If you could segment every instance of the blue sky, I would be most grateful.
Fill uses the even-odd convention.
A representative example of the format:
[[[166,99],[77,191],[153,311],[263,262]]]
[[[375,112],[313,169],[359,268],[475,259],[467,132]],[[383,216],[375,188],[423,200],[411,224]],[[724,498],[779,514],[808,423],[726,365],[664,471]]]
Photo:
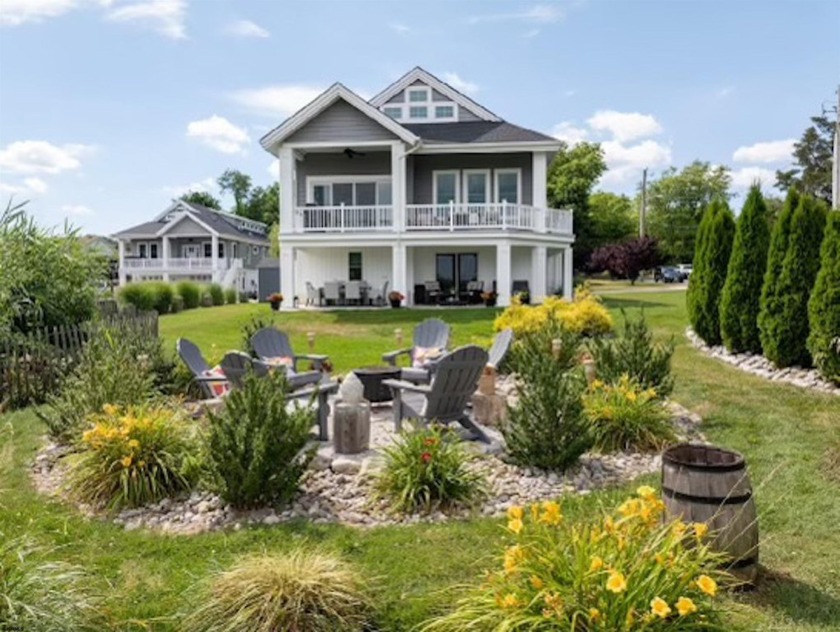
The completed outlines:
[[[603,142],[610,170],[601,183],[602,189],[632,193],[646,165],[655,173],[671,165],[681,166],[696,158],[731,166],[737,190],[759,177],[769,186],[775,169],[787,165],[790,145],[824,103],[832,104],[840,77],[840,3],[835,0],[654,2],[584,1],[321,1],[277,2],[266,0],[0,0],[0,201],[31,199],[30,208],[41,222],[54,226],[67,219],[87,232],[111,233],[154,216],[185,189],[203,187],[217,194],[213,181],[227,167],[251,173],[256,184],[269,184],[271,158],[257,143],[263,134],[336,80],[369,97],[417,64],[440,76],[507,120],[575,142],[582,138]]]

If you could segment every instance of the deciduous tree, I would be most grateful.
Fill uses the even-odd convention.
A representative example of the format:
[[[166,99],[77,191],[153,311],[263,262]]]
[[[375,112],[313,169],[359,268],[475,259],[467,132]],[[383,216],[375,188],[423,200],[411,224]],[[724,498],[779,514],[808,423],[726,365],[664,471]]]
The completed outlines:
[[[182,196],[178,199],[188,202],[199,204],[206,207],[219,210],[222,210],[221,204],[219,200],[211,194],[205,191],[190,191]]]
[[[632,285],[637,280],[641,272],[655,267],[661,263],[662,258],[655,239],[648,237],[643,237],[601,247],[592,253],[590,260],[590,269],[594,272],[607,271],[617,277],[630,280]]]
[[[234,209],[235,214],[245,216],[246,204],[252,185],[252,181],[251,177],[237,170],[228,169],[224,171],[217,181],[219,187],[223,193],[230,193],[234,199],[235,206]]]
[[[824,116],[810,118],[813,124],[806,129],[798,142],[794,144],[793,157],[798,167],[789,170],[776,172],[776,187],[784,191],[794,187],[804,194],[811,195],[831,205],[832,168],[833,146],[835,131],[835,124]]]

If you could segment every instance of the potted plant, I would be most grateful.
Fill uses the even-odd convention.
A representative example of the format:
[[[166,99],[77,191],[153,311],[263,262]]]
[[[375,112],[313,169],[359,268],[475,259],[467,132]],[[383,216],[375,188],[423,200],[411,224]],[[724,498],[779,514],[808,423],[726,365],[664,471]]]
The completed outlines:
[[[522,291],[516,294],[516,296],[521,304],[526,305],[530,304],[530,293],[526,290],[527,291]]]
[[[497,295],[495,291],[481,292],[481,297],[486,307],[495,307],[497,302]]]
[[[271,310],[277,311],[279,310],[284,298],[281,293],[273,293],[268,296],[268,300],[271,306]]]
[[[401,306],[401,302],[405,299],[405,296],[401,293],[397,291],[392,291],[388,294],[388,298],[392,308],[398,308]]]

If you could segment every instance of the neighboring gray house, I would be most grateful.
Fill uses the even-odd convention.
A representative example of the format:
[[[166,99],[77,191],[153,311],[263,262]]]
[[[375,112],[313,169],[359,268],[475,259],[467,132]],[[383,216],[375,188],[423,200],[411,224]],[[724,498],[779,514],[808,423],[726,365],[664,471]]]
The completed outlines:
[[[513,291],[527,287],[535,301],[558,291],[572,296],[572,216],[569,211],[547,208],[546,171],[561,142],[544,134],[511,124],[421,68],[416,68],[367,101],[338,82],[261,139],[262,147],[278,158],[280,189],[281,288],[284,294],[306,297],[317,287],[359,280],[378,290],[383,284],[406,295],[408,305],[424,301],[425,287],[441,286],[437,297],[457,298],[477,286],[498,291],[498,304],[508,305]]]
[[[190,202],[178,200],[153,220],[121,231],[112,236],[119,244],[119,281],[121,285],[134,281],[152,280],[214,282],[249,293],[257,291],[257,264],[269,253],[268,228],[265,224]]]

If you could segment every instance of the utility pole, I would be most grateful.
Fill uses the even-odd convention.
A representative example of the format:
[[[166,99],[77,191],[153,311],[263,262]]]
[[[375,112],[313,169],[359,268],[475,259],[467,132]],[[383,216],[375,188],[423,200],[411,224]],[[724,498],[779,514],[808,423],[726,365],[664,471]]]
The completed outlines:
[[[646,167],[643,171],[641,204],[639,212],[639,234],[640,238],[645,236],[646,203],[647,203],[647,169]]]

